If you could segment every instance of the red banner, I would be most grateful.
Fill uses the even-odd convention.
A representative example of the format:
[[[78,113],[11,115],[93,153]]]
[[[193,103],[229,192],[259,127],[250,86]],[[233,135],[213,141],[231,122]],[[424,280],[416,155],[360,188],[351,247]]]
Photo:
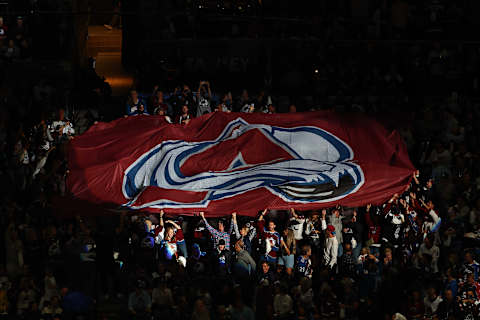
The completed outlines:
[[[415,170],[409,159],[404,143],[396,132],[390,132],[373,120],[360,115],[342,115],[330,112],[319,112],[272,115],[216,112],[194,119],[187,125],[167,124],[161,116],[139,116],[124,118],[108,123],[98,123],[82,135],[75,138],[70,145],[68,187],[74,197],[96,203],[113,204],[136,210],[153,211],[163,209],[168,213],[192,213],[204,211],[210,216],[223,216],[235,211],[245,215],[254,215],[263,208],[278,209],[296,208],[300,210],[316,209],[335,205],[358,206],[368,203],[380,204],[394,194],[403,192]]]

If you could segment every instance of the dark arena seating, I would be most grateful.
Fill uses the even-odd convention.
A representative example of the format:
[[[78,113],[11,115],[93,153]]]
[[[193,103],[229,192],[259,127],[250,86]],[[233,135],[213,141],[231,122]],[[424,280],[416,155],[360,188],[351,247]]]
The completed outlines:
[[[0,319],[265,319],[284,320],[343,319],[480,319],[480,222],[480,79],[480,1],[470,0],[325,0],[311,1],[273,0],[94,0],[51,1],[43,0],[0,0],[0,231],[3,241],[0,250]],[[133,118],[164,116],[160,128],[187,128],[193,119],[215,112],[260,114],[275,120],[275,114],[316,112],[373,118],[388,131],[400,133],[416,171],[398,194],[387,194],[383,203],[364,203],[357,207],[336,205],[280,210],[259,207],[257,215],[243,214],[234,207],[228,212],[208,212],[203,219],[198,209],[179,214],[170,210],[130,210],[110,204],[80,201],[72,196],[70,175],[74,161],[70,147],[80,134]],[[372,155],[388,151],[371,149]],[[92,160],[105,155],[92,153]]]

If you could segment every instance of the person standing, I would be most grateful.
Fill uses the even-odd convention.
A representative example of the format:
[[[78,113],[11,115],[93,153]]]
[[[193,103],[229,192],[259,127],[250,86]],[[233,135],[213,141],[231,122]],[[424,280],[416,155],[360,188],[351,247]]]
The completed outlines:
[[[322,211],[322,228],[325,232],[325,243],[324,250],[323,254],[324,264],[331,272],[335,272],[337,263],[338,249],[339,244],[335,234],[335,227],[332,225],[327,225],[325,218],[326,218],[327,211],[324,208]]]
[[[127,101],[126,108],[126,115],[129,116],[144,114],[148,115],[146,104],[140,96],[139,98],[138,92],[135,90],[131,90]]]
[[[239,240],[235,243],[236,259],[234,267],[235,276],[240,279],[248,278],[255,273],[256,269],[256,263],[247,251],[244,248],[243,250],[244,244],[242,240]]]
[[[264,258],[267,262],[273,264],[277,264],[280,251],[280,246],[282,239],[280,233],[275,230],[276,226],[275,222],[271,219],[268,223],[268,229],[265,225],[264,215],[266,214],[267,210],[266,208],[261,214],[258,220],[258,225],[257,225],[259,237],[265,242],[266,246],[266,250]]]
[[[284,265],[287,273],[290,276],[292,276],[294,266],[296,250],[296,243],[294,235],[294,231],[290,228],[286,228],[283,232],[284,241],[282,238],[281,242],[281,254],[278,260],[278,265]]]
[[[207,229],[210,233],[214,241],[214,248],[217,249],[219,245],[220,240],[224,240],[225,249],[230,251],[230,236],[232,229],[233,231],[233,221],[231,222],[230,231],[230,232],[226,232],[225,229],[225,224],[224,220],[220,220],[218,223],[218,230],[214,228],[209,224],[204,215],[204,212],[200,212],[200,216],[201,216],[205,224]],[[232,216],[236,214],[234,213],[233,212]]]

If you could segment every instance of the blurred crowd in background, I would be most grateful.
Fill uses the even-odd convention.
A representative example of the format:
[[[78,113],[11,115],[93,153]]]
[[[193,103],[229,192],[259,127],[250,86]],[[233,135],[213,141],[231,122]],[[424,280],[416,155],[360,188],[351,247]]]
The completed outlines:
[[[273,51],[269,65],[247,80],[233,78],[214,68],[190,71],[183,57],[139,59],[134,67],[135,85],[126,97],[113,96],[111,86],[95,72],[93,59],[87,68],[75,69],[69,82],[57,65],[44,60],[39,16],[6,16],[0,20],[0,232],[4,240],[0,253],[0,317],[31,319],[133,319],[165,318],[199,319],[478,319],[480,302],[479,263],[480,194],[479,149],[479,83],[480,43],[475,42],[474,1],[398,1],[370,1],[368,8],[354,6],[356,1],[319,1],[329,10],[317,11],[284,2],[259,4],[234,2],[163,2],[171,11],[186,10],[187,23],[176,15],[162,17],[161,39],[197,38],[303,38],[307,40],[296,48],[296,60]],[[261,212],[255,217],[244,217],[233,208],[220,219],[142,214],[136,216],[112,211],[100,218],[67,214],[75,209],[57,199],[69,196],[64,182],[68,173],[66,145],[98,121],[109,121],[120,117],[160,115],[171,125],[187,125],[192,118],[211,112],[307,112],[316,110],[365,113],[403,135],[413,164],[419,169],[405,193],[393,197],[389,203],[357,208],[333,208],[309,212]],[[239,18],[262,13],[266,17],[292,18],[291,23],[241,24]],[[208,20],[212,14],[234,16],[238,23],[224,22],[229,28],[212,27]],[[59,32],[51,41],[66,47],[66,32]],[[58,24],[66,31],[65,19],[52,19],[51,26]],[[205,19],[188,20],[192,13],[204,15]],[[307,15],[312,23],[300,22]]]

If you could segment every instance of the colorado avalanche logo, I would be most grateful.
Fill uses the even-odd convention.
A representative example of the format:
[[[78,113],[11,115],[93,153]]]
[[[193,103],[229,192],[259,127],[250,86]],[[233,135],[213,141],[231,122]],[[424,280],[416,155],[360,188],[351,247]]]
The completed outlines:
[[[304,126],[289,128],[248,123],[239,117],[227,125],[219,136],[214,140],[197,142],[173,141],[165,141],[148,151],[126,169],[123,181],[122,190],[125,198],[130,199],[126,206],[136,209],[147,208],[206,208],[210,202],[236,196],[260,188],[265,188],[274,195],[287,202],[296,203],[319,203],[337,200],[355,192],[364,184],[364,175],[359,165],[352,161],[354,155],[352,149],[342,140],[325,130],[311,126]],[[254,129],[262,134],[268,142],[274,144],[287,154],[289,158],[281,157],[250,163],[242,153],[243,149],[237,150],[237,155],[228,168],[221,170],[210,170],[184,175],[181,168],[190,159],[224,143],[235,142]],[[156,186],[166,189],[200,192],[205,192],[206,196],[199,202],[191,203],[160,199],[144,204],[136,205],[136,200],[146,186]]]

